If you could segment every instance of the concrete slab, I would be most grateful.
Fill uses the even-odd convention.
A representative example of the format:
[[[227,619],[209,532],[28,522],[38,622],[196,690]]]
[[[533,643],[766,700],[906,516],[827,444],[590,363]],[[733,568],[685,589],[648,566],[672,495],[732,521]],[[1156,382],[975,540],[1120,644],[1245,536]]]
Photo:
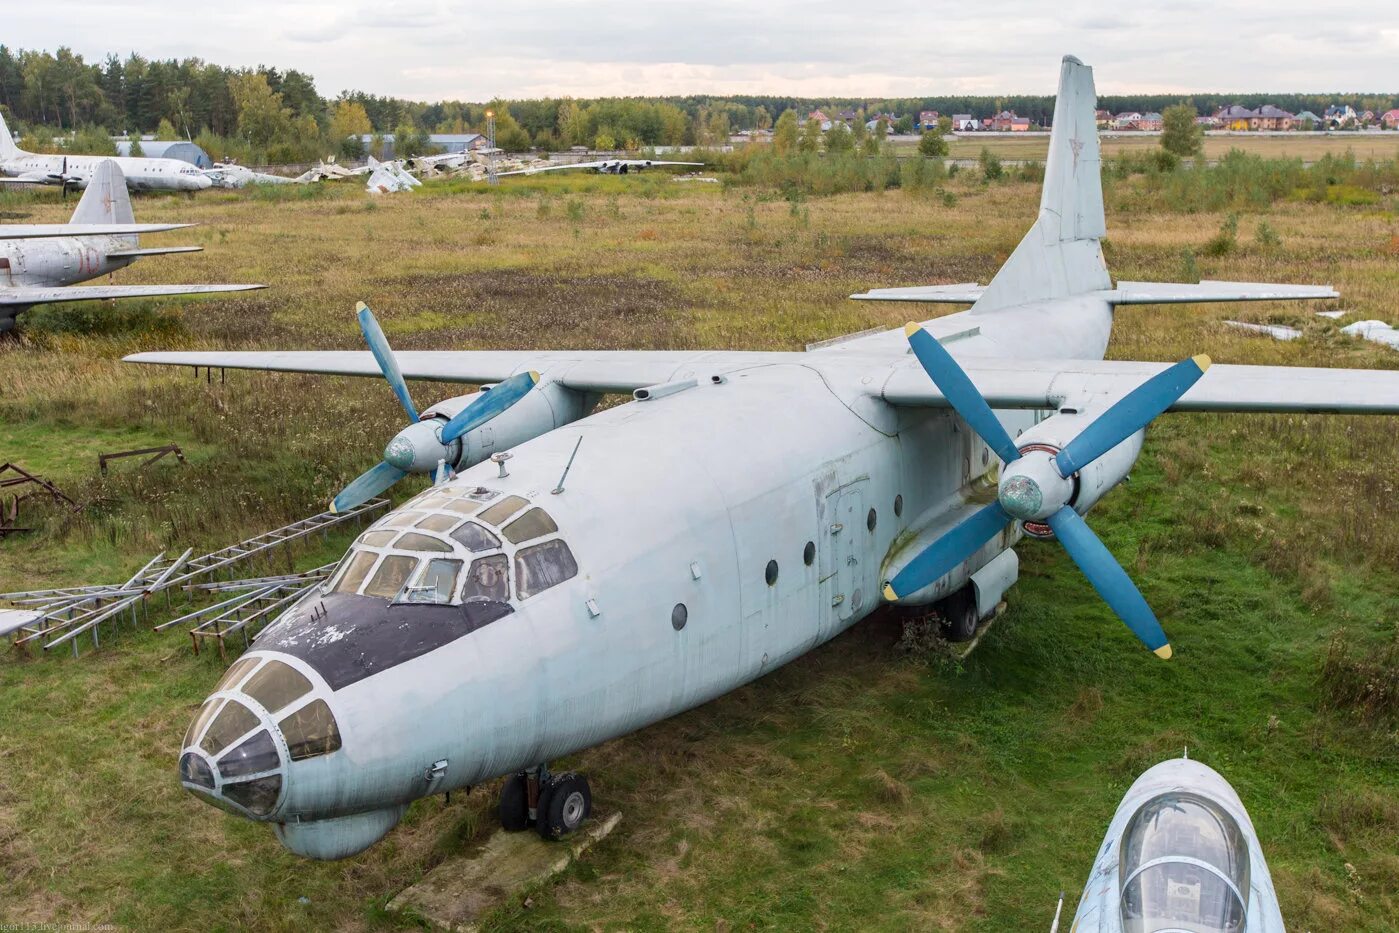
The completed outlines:
[[[434,868],[421,880],[403,891],[389,902],[388,910],[399,913],[410,912],[440,929],[456,931],[474,931],[485,916],[522,892],[561,872],[593,844],[609,835],[621,820],[620,812],[591,818],[580,832],[563,840],[547,843],[532,830],[510,833],[499,829],[479,848],[448,859]]]

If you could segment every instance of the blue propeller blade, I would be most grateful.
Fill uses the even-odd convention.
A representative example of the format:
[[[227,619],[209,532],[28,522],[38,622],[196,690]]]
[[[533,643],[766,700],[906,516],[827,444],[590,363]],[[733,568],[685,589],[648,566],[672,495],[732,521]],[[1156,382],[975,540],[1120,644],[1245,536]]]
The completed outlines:
[[[1196,383],[1211,364],[1209,356],[1201,355],[1180,362],[1150,378],[1116,402],[1071,441],[1056,455],[1055,464],[1061,475],[1067,478],[1143,428],[1173,404]]]
[[[933,583],[972,555],[1003,529],[1013,519],[998,502],[993,502],[978,511],[928,546],[886,584],[883,592],[886,600],[893,601],[916,592]]]
[[[905,329],[909,344],[924,369],[954,409],[991,448],[1002,461],[1009,463],[1021,457],[1018,448],[975,386],[950,354],[939,342],[916,323],[908,323]]]
[[[467,432],[476,428],[502,413],[521,399],[537,384],[539,377],[537,372],[530,371],[509,377],[478,397],[443,426],[439,436],[444,444],[450,444]]]
[[[389,344],[373,312],[361,301],[357,306],[359,324],[371,352],[375,358],[386,380],[413,422],[419,421],[419,416],[408,392],[407,387]]]
[[[1063,546],[1094,588],[1110,607],[1143,643],[1159,657],[1169,660],[1172,651],[1165,634],[1150,608],[1126,572],[1073,508],[1065,506],[1048,518],[1048,523]]]
[[[330,511],[337,514],[342,513],[359,505],[384,491],[408,474],[404,471],[385,462],[381,462],[374,467],[359,476],[335,497],[331,504]]]

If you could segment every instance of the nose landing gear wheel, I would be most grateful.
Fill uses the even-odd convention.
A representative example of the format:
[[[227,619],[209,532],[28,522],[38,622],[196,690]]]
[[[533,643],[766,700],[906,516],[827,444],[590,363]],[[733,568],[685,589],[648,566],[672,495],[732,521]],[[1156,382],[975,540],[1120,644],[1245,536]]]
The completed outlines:
[[[517,832],[527,829],[529,822],[526,777],[520,773],[509,775],[502,787],[499,803],[499,817],[502,828],[509,832]]]
[[[559,839],[578,830],[591,811],[591,794],[586,778],[575,773],[568,772],[556,776],[541,790],[537,812],[536,829],[545,840]]]

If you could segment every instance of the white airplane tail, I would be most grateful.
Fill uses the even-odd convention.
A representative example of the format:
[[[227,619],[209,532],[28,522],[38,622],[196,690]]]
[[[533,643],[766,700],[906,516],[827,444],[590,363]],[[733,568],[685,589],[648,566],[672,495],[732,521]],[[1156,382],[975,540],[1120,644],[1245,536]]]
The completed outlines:
[[[1091,69],[1072,56],[1063,57],[1038,219],[971,309],[973,313],[988,312],[1002,308],[1112,288],[1099,243],[1106,231],[1100,172],[1100,151],[1095,118],[1096,96]]]
[[[21,157],[25,154],[16,144],[2,115],[0,115],[0,161]]]
[[[125,224],[134,223],[134,214],[123,174],[115,161],[108,159],[99,163],[93,173],[70,221],[75,224]]]

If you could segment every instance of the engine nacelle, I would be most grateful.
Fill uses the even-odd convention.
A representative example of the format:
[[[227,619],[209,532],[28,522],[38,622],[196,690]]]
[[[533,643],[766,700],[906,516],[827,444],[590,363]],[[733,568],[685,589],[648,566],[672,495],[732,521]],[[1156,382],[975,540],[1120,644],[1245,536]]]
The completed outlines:
[[[1145,434],[1143,430],[1135,433],[1072,476],[1073,490],[1068,503],[1081,515],[1085,515],[1103,496],[1126,478],[1134,465],[1142,449]],[[1016,439],[1017,446],[1023,454],[1036,450],[1056,454],[1096,419],[1100,412],[1061,412],[1032,427]],[[1054,537],[1048,525],[1041,522],[1027,521],[1023,523],[1026,534],[1043,538]]]
[[[457,458],[450,465],[457,469],[464,469],[488,459],[494,453],[508,449],[574,421],[586,415],[596,401],[596,397],[565,388],[555,382],[543,381],[512,406],[486,423],[464,435],[451,446]],[[422,418],[439,417],[449,420],[489,388],[479,392],[444,400],[424,411]]]

